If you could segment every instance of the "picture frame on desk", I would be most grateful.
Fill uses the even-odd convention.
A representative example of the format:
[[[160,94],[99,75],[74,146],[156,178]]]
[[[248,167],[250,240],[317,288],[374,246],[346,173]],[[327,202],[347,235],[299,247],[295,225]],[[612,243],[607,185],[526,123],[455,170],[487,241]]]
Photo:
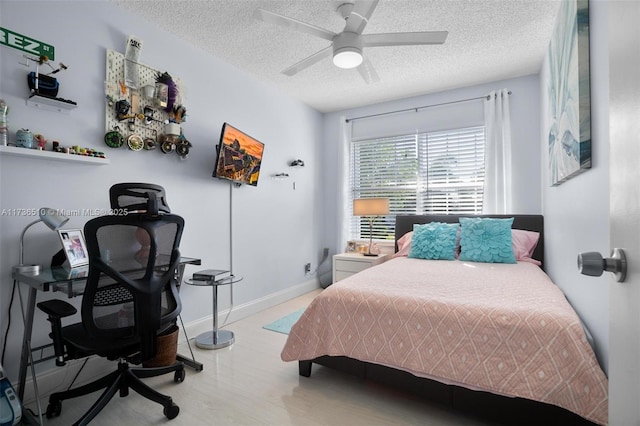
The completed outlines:
[[[64,252],[70,267],[73,268],[84,265],[89,264],[88,252],[83,232],[81,229],[70,229],[66,230],[57,230],[63,247]]]

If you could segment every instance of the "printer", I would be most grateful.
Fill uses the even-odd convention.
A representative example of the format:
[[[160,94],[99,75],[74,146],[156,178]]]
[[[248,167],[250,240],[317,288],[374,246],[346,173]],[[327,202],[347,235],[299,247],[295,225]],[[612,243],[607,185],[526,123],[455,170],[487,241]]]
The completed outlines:
[[[11,426],[16,425],[20,422],[22,415],[22,410],[20,402],[16,393],[7,377],[5,377],[2,366],[0,363],[0,426]]]

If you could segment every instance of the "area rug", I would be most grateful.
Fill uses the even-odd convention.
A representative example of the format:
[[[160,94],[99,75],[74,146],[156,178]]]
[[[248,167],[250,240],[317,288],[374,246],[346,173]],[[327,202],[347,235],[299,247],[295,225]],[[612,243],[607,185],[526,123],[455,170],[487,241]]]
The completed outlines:
[[[263,328],[269,330],[285,334],[289,334],[289,332],[294,323],[299,319],[304,312],[305,308],[299,310],[289,314],[269,324],[263,326]]]

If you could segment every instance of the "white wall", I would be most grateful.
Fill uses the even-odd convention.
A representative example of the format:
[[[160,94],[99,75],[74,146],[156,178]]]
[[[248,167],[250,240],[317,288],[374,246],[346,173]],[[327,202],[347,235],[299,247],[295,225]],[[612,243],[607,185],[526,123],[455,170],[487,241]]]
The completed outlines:
[[[486,96],[490,91],[507,87],[513,92],[510,97],[514,171],[514,213],[540,214],[542,210],[540,192],[540,152],[539,147],[540,133],[539,124],[540,110],[539,79],[537,75],[528,76],[410,98],[354,109],[325,114],[324,121],[324,155],[327,160],[325,166],[326,170],[323,188],[325,222],[326,230],[323,245],[338,252],[344,249],[338,226],[338,215],[341,209],[340,202],[340,183],[337,178],[336,163],[341,151],[341,117],[350,118],[429,105],[433,105],[460,100]],[[403,120],[402,114],[387,116],[385,120],[394,119]],[[467,108],[469,103],[460,103],[459,108]],[[482,101],[474,101],[482,111]],[[455,105],[448,107],[455,115]]]
[[[20,51],[0,45],[0,97],[10,105],[9,121],[13,138],[17,129],[26,128],[67,145],[78,145],[104,150],[110,159],[110,165],[97,166],[0,155],[0,209],[52,207],[63,209],[109,208],[108,189],[112,184],[130,181],[152,182],[164,186],[173,212],[182,215],[186,221],[181,250],[184,255],[202,258],[202,267],[189,266],[187,274],[205,268],[228,268],[230,259],[229,247],[230,183],[211,178],[214,165],[215,149],[223,122],[227,121],[266,144],[259,186],[233,189],[233,271],[245,279],[234,288],[235,306],[246,305],[317,281],[315,276],[304,276],[304,263],[311,262],[314,270],[321,252],[321,231],[324,227],[321,193],[322,117],[318,112],[254,80],[244,73],[109,3],[100,1],[25,2],[2,0],[0,26],[55,46],[55,63],[62,61],[70,68],[56,75],[61,83],[59,96],[76,101],[79,107],[66,115],[27,107],[25,102],[28,92],[26,77],[30,69],[18,64],[24,60]],[[134,152],[124,148],[110,149],[103,143],[105,105],[104,86],[106,48],[123,52],[128,35],[135,35],[144,41],[140,62],[182,78],[186,91],[187,120],[183,127],[186,137],[194,146],[188,160],[181,161],[176,154],[164,155],[159,150]],[[11,286],[11,266],[18,263],[18,242],[20,233],[33,217],[2,215],[0,221],[0,325],[4,337]],[[57,236],[41,223],[30,229],[26,237],[26,262],[48,263],[51,255],[60,248]],[[211,291],[198,287],[182,286],[183,320],[188,323],[211,315]],[[17,297],[14,303],[4,368],[12,380],[16,378],[22,328]],[[33,345],[47,343],[48,323],[37,314]],[[229,308],[228,289],[220,289],[220,311]],[[80,228],[91,217],[73,217],[67,226]],[[291,170],[287,164],[296,157],[305,160],[305,168]],[[287,171],[292,177],[287,180],[273,180],[270,175]]]
[[[545,218],[545,261],[548,274],[565,293],[594,336],[596,343],[596,351],[601,365],[606,373],[608,365],[609,313],[609,274],[597,278],[584,276],[578,273],[576,260],[578,252],[597,251],[608,257],[609,249],[609,94],[607,1],[590,1],[590,45],[592,168],[556,187],[551,187],[547,167],[548,163],[547,112],[547,88],[548,74],[546,60],[541,72],[541,95],[542,115],[541,134],[543,211]]]

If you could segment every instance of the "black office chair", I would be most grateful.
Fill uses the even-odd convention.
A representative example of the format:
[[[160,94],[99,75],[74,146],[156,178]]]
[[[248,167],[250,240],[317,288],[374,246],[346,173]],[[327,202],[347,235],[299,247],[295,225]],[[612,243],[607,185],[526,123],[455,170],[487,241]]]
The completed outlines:
[[[156,196],[150,195],[144,213],[96,217],[85,224],[84,230],[89,256],[89,271],[81,307],[82,322],[62,327],[61,318],[75,314],[75,308],[64,301],[58,299],[39,303],[38,307],[47,314],[52,325],[52,334],[57,365],[63,365],[68,360],[95,355],[118,361],[117,370],[91,383],[51,395],[46,414],[48,418],[60,415],[63,400],[105,389],[98,399],[75,425],[87,425],[108,403],[117,391],[123,398],[132,389],[141,395],[162,405],[166,418],[173,419],[179,414],[179,408],[170,398],[149,387],[139,379],[174,371],[174,382],[183,382],[185,375],[184,366],[180,361],[168,367],[136,368],[129,364],[139,365],[155,356],[157,348],[157,336],[173,326],[181,308],[176,286],[175,272],[180,258],[179,245],[185,221],[180,216],[169,214],[159,215]]]

